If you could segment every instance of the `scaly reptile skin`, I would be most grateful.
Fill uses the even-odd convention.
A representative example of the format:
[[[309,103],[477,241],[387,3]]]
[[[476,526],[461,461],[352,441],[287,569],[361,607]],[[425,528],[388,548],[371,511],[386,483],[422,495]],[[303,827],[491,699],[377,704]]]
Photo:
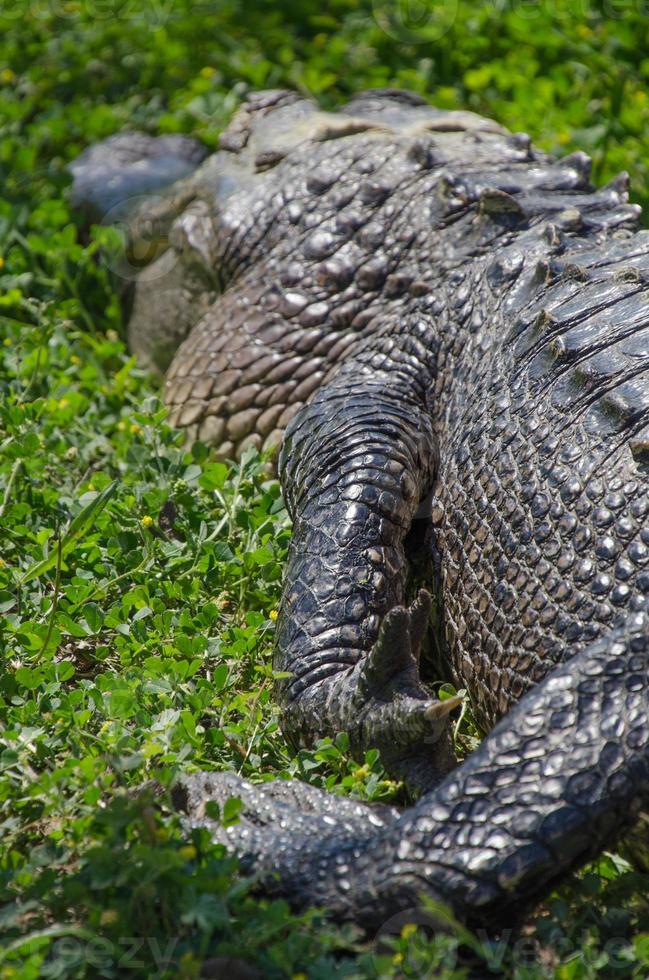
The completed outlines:
[[[274,92],[253,96],[224,134],[221,150],[167,194],[157,213],[173,245],[137,290],[130,336],[173,333],[164,297],[191,280],[196,323],[171,363],[164,392],[174,420],[230,456],[249,442],[265,447],[284,438],[279,469],[294,528],[276,640],[276,668],[292,675],[280,688],[286,734],[296,746],[345,729],[355,752],[377,745],[389,770],[425,793],[404,813],[343,802],[297,784],[247,785],[229,775],[186,776],[175,792],[191,823],[206,824],[273,888],[299,906],[318,904],[373,928],[424,894],[444,900],[469,923],[503,923],[544,894],[556,879],[630,828],[649,795],[649,478],[649,237],[636,229],[638,209],[627,204],[625,177],[593,191],[585,154],[555,161],[493,123],[471,114],[439,112],[408,93],[376,92],[356,97],[340,114],[325,114],[295,95]],[[446,713],[424,684],[436,675],[468,689],[476,716],[490,733],[470,759],[454,769]],[[431,601],[424,591],[411,604],[410,557],[429,548],[431,587],[437,599],[434,658],[419,662]],[[224,800],[235,791],[245,800],[241,822],[225,830],[204,816],[206,799]]]

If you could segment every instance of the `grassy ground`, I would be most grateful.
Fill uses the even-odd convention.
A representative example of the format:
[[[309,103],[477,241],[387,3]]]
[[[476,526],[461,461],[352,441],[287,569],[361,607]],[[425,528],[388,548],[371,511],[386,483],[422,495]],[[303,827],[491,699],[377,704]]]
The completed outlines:
[[[642,4],[629,2],[445,3],[319,2],[146,0],[14,0],[0,10],[0,424],[0,895],[0,977],[192,977],[346,978],[497,975],[525,978],[647,977],[649,970],[648,882],[617,857],[606,856],[551,899],[521,937],[505,935],[495,944],[455,929],[436,939],[409,926],[370,944],[312,914],[296,918],[279,902],[260,902],[238,878],[233,861],[201,834],[185,835],[173,815],[155,807],[145,785],[152,778],[168,785],[180,769],[230,768],[256,780],[295,775],[340,793],[385,800],[396,793],[372,752],[362,767],[350,761],[343,741],[292,757],[281,739],[272,698],[271,640],[289,529],[277,487],[252,455],[236,468],[213,462],[200,444],[188,453],[165,425],[156,390],[125,351],[119,307],[101,254],[102,228],[80,245],[66,198],[65,163],[86,145],[128,125],[152,132],[193,132],[211,146],[247,88],[288,85],[315,94],[328,106],[361,87],[392,84],[425,92],[440,106],[473,108],[529,133],[547,150],[592,152],[598,181],[627,168],[640,203],[648,197],[649,121],[647,27]],[[221,819],[237,819],[234,800]]]

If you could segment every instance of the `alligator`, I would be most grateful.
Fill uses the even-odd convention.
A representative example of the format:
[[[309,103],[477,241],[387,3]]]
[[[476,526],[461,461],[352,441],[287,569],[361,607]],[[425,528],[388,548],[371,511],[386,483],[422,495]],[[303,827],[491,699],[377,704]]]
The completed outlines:
[[[280,445],[278,469],[293,529],[276,637],[275,659],[285,735],[295,748],[344,731],[356,756],[377,747],[387,771],[410,787],[414,802],[403,810],[335,797],[295,780],[251,785],[232,773],[187,774],[173,792],[189,826],[203,826],[233,850],[266,891],[284,896],[297,908],[321,906],[370,930],[427,897],[444,903],[467,924],[498,928],[540,900],[562,876],[602,851],[635,824],[649,797],[649,242],[623,175],[598,190],[590,184],[590,159],[580,151],[558,160],[532,147],[530,139],[470,112],[437,110],[411,92],[379,90],[358,94],[336,113],[296,94],[277,90],[251,95],[221,137],[219,150],[205,158],[189,140],[166,148],[131,133],[95,147],[75,163],[76,203],[100,210],[107,183],[128,209],[128,188],[136,187],[132,239],[151,245],[150,262],[137,274],[129,332],[131,345],[150,366],[162,372],[171,421],[227,457]],[[485,740],[459,766],[451,735],[461,696],[440,699],[433,691],[440,679],[466,690]],[[176,154],[165,172],[184,175],[167,185],[158,165],[149,202],[139,201],[150,156]],[[223,828],[206,803],[241,797],[240,822]]]

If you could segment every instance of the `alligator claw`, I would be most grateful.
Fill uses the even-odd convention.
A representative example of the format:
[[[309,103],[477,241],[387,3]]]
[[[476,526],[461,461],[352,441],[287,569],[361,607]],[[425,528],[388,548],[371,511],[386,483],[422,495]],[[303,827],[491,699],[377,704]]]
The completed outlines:
[[[431,721],[436,720],[445,720],[450,712],[462,704],[463,699],[461,695],[456,695],[442,701],[436,702],[428,707],[425,711],[427,719]]]
[[[409,611],[402,607],[396,607],[389,611],[384,620],[377,640],[364,665],[362,679],[371,691],[380,692],[399,675],[416,673],[417,661],[412,651],[409,630]]]
[[[409,608],[410,622],[410,632],[412,653],[416,658],[418,665],[420,660],[421,650],[427,633],[429,620],[432,607],[432,598],[429,592],[422,588],[418,593],[416,598]]]
[[[432,604],[431,594],[422,589],[415,600],[408,609],[398,606],[388,612],[383,622],[376,642],[363,666],[361,677],[368,690],[377,696],[383,696],[385,687],[398,680],[400,690],[407,684],[419,685],[419,662],[422,644],[425,637]]]
[[[441,701],[433,699],[421,682],[419,674],[419,658],[428,623],[432,602],[428,592],[422,589],[409,608],[395,607],[385,617],[375,645],[360,668],[358,677],[357,704],[360,714],[356,741],[363,746],[373,746],[380,749],[383,762],[389,772],[406,782],[411,790],[420,790],[436,784],[455,764],[450,733],[450,713],[461,704],[462,698],[457,696]]]

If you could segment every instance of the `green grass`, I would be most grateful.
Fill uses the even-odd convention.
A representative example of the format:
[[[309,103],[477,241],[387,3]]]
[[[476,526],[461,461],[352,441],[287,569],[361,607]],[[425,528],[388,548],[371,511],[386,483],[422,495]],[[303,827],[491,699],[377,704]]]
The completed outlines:
[[[429,3],[424,7],[351,0],[291,4],[260,0],[202,4],[179,0],[15,0],[0,12],[0,456],[0,925],[0,977],[192,977],[235,974],[223,957],[243,960],[262,977],[460,977],[466,968],[524,978],[646,977],[649,970],[648,881],[618,857],[606,856],[555,894],[521,935],[490,944],[454,928],[432,939],[423,928],[371,943],[312,914],[294,917],[282,902],[260,901],[238,877],[233,860],[199,833],[188,836],[149,790],[152,778],[167,786],[181,769],[230,768],[254,780],[297,776],[339,793],[386,800],[398,793],[371,752],[362,767],[350,761],[343,738],[292,757],[281,738],[272,692],[272,636],[289,528],[277,486],[253,454],[235,468],[214,462],[200,444],[188,450],[165,424],[155,388],[125,351],[120,310],[101,252],[102,229],[80,242],[66,199],[65,164],[85,146],[127,125],[160,132],[190,132],[212,145],[247,88],[287,85],[314,94],[330,106],[360,88],[392,84],[425,92],[442,107],[470,107],[530,133],[543,148],[560,153],[579,148],[592,152],[598,181],[624,168],[632,173],[635,200],[646,202],[649,125],[647,22],[639,3]],[[222,819],[237,819],[235,802]]]

